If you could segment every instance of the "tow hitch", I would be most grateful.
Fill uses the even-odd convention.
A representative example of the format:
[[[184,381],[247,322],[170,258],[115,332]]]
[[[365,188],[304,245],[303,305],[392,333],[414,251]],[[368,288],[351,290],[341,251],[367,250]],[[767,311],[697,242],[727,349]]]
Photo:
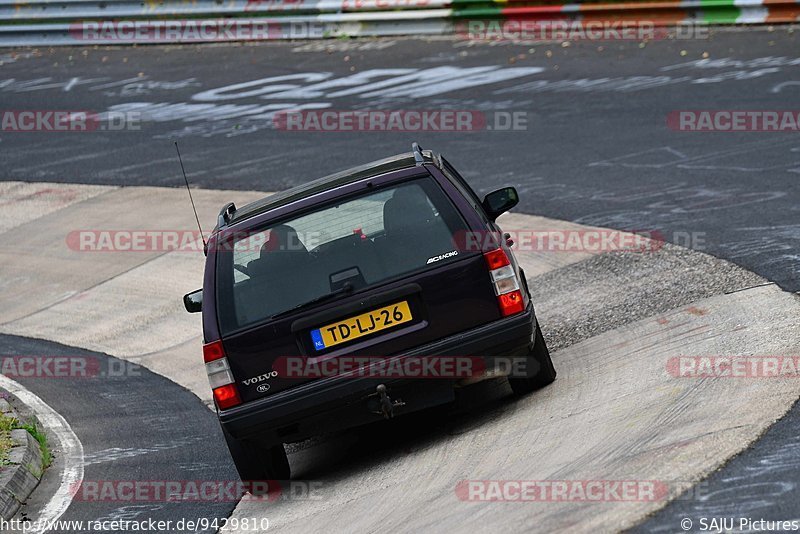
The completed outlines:
[[[371,412],[382,416],[386,419],[391,419],[394,415],[394,408],[404,406],[406,403],[402,399],[392,400],[387,393],[387,387],[383,384],[379,384],[376,388],[376,393],[370,396],[373,397],[377,395],[379,404],[379,410],[374,410]]]

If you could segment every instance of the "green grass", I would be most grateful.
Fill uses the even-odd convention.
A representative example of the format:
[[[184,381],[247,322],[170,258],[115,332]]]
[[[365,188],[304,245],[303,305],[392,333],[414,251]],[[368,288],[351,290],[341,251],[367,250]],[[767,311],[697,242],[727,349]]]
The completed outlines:
[[[3,415],[0,415],[0,466],[7,465],[7,454],[13,444],[10,438],[11,430],[18,429],[23,429],[29,432],[39,444],[42,454],[43,468],[47,468],[52,462],[52,455],[48,447],[46,435],[33,423],[21,423],[14,418]]]
[[[4,415],[0,415],[0,466],[6,465],[8,453],[13,444],[10,437],[10,433],[16,422],[15,418],[11,418]]]
[[[42,468],[44,469],[50,466],[52,462],[52,456],[47,443],[46,435],[34,424],[20,424],[18,423],[16,428],[26,429],[34,438],[39,443],[42,454]]]

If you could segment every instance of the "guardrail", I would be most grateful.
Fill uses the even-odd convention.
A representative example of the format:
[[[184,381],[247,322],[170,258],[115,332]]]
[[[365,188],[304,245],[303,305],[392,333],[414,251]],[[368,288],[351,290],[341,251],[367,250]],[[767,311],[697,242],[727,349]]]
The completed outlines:
[[[279,39],[298,39],[357,36],[437,35],[459,33],[472,21],[503,20],[523,20],[547,24],[579,22],[584,25],[624,21],[628,23],[667,26],[690,23],[731,24],[786,23],[800,21],[800,0],[691,0],[658,2],[640,1],[617,3],[604,1],[547,5],[535,0],[195,0],[186,1],[84,0],[31,0],[27,2],[0,0],[0,46],[22,46],[237,41]]]

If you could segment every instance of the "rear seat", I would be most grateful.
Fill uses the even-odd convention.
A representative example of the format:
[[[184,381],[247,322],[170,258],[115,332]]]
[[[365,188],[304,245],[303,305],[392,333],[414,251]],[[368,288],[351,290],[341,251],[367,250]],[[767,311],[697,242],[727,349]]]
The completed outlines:
[[[422,189],[417,185],[408,185],[398,189],[384,206],[384,225],[386,238],[381,241],[382,253],[395,267],[401,266],[403,272],[419,268],[425,265],[428,258],[453,250],[453,238],[444,221],[438,217]]]
[[[327,283],[330,275],[353,267],[358,267],[367,283],[372,283],[385,276],[386,267],[378,248],[370,239],[354,233],[353,235],[338,239],[320,246],[316,252],[317,259],[320,266],[324,266],[324,279]]]
[[[234,297],[240,304],[235,307],[244,317],[239,317],[241,322],[264,317],[264,309],[270,314],[284,310],[299,303],[298,298],[308,294],[313,289],[308,287],[320,278],[309,274],[314,270],[314,260],[298,237],[293,227],[286,225],[279,225],[271,230],[269,240],[262,246],[259,258],[250,261],[247,265],[249,279],[236,285]],[[319,294],[328,291],[321,287]]]

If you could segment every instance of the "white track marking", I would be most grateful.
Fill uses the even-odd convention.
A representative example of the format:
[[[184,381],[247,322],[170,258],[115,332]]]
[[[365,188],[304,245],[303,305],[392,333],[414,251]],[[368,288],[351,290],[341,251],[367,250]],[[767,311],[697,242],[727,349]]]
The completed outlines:
[[[82,443],[64,418],[40,398],[17,382],[0,374],[0,386],[13,394],[31,409],[51,436],[55,434],[61,446],[61,457],[64,463],[60,484],[56,492],[40,513],[38,519],[40,525],[51,524],[60,518],[72,502],[74,490],[82,483],[84,474],[84,453]],[[50,529],[37,531],[42,534]]]

